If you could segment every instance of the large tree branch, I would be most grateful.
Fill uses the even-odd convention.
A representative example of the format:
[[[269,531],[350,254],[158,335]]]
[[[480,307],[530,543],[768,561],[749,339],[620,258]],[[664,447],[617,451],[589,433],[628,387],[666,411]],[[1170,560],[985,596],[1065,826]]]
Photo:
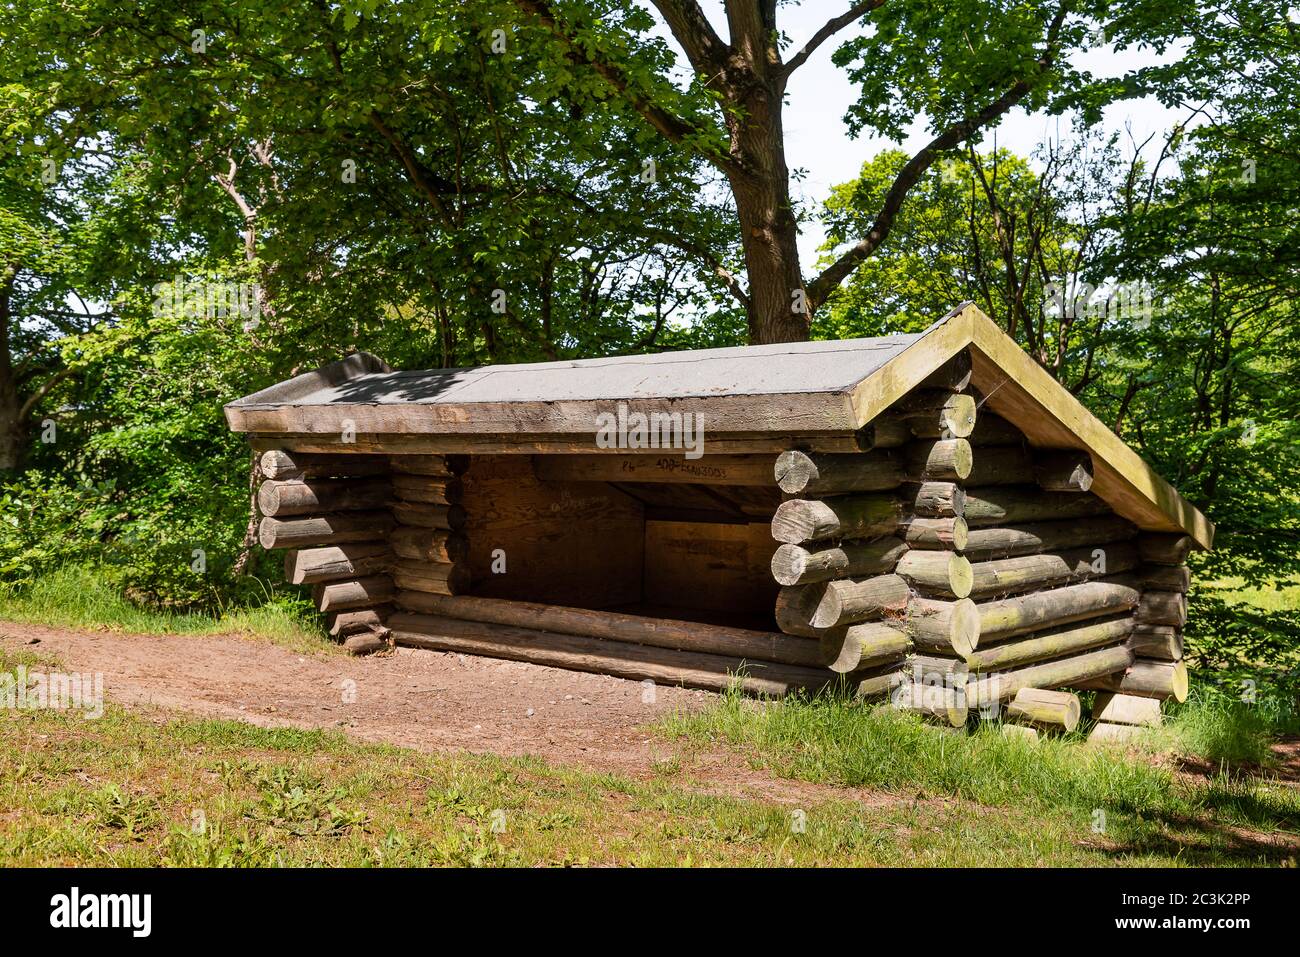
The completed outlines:
[[[403,165],[411,182],[417,189],[431,204],[445,223],[450,225],[453,221],[447,208],[441,197],[440,193],[454,193],[457,186],[429,170],[412,149],[376,114],[372,112],[369,117],[370,123],[388,143]]]
[[[64,367],[56,372],[43,382],[24,402],[20,408],[17,419],[21,422],[25,422],[36,406],[52,389],[71,375],[74,370],[70,367]]]
[[[886,0],[865,0],[855,4],[847,11],[824,24],[782,68],[781,75],[783,80],[801,66],[821,44],[848,25],[883,5]]]
[[[672,142],[681,143],[707,132],[664,108],[633,88],[632,82],[624,71],[616,65],[588,53],[558,20],[547,0],[513,0],[518,8],[536,18],[558,39],[566,46],[575,61],[592,69],[627,100],[638,113],[660,133]],[[705,150],[692,143],[704,158],[729,175],[745,175],[744,169],[736,160],[720,150]]]
[[[955,147],[1010,110],[1035,87],[1032,79],[1021,79],[1012,84],[1002,95],[975,114],[950,125],[911,158],[899,173],[890,187],[875,220],[866,236],[847,250],[806,287],[809,306],[814,310],[822,304],[830,293],[864,261],[872,255],[888,235],[908,193],[926,171],[942,153]],[[1036,65],[1036,73],[1039,77],[1050,68],[1055,59],[1060,28],[1067,14],[1067,4],[1062,4],[1048,29],[1046,46]]]
[[[711,75],[724,68],[730,50],[727,44],[722,40],[696,0],[651,0],[667,24],[674,36],[682,47],[696,72]]]

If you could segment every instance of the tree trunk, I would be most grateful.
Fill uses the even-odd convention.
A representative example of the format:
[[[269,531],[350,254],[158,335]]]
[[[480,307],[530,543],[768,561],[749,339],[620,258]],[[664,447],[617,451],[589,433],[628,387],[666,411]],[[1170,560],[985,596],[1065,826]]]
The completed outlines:
[[[19,394],[10,351],[11,305],[11,295],[17,272],[17,264],[9,264],[5,270],[3,286],[0,286],[0,472],[16,471],[20,468],[26,436],[26,429],[22,413],[23,401]]]
[[[798,228],[790,198],[782,118],[782,84],[745,70],[736,81],[744,88],[730,90],[728,100],[739,105],[742,115],[730,121],[733,154],[743,163],[743,169],[728,176],[736,203],[749,286],[747,310],[750,344],[802,341],[809,339],[810,309],[806,299],[797,246]]]

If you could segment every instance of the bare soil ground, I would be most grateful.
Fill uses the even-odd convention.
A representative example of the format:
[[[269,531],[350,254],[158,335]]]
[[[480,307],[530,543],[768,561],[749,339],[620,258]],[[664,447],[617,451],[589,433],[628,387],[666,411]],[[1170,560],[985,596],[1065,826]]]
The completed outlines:
[[[0,620],[0,647],[55,657],[68,672],[102,673],[106,700],[129,708],[239,720],[259,725],[342,731],[355,739],[428,751],[463,751],[511,756],[533,754],[555,763],[645,778],[675,759],[703,791],[791,803],[834,796],[883,805],[897,799],[881,794],[786,780],[746,766],[732,754],[688,752],[647,732],[644,727],[664,715],[701,707],[715,697],[708,692],[660,686],[647,689],[640,682],[495,659],[401,648],[389,655],[354,658],[339,654],[301,654],[262,640],[237,636],[141,635],[61,629]]]

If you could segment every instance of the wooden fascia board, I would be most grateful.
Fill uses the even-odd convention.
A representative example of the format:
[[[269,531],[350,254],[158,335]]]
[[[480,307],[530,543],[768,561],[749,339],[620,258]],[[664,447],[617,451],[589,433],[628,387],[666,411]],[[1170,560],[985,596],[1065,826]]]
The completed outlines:
[[[1144,530],[1183,531],[1208,550],[1213,540],[1213,524],[1040,366],[975,305],[967,304],[854,388],[850,396],[857,428],[868,424],[964,348],[971,348],[975,383],[986,396],[985,405],[1024,432],[1032,445],[1055,448],[1077,448],[1089,451],[1094,463],[1095,479],[1092,491]]]
[[[693,413],[701,416],[706,437],[711,433],[786,432],[852,432],[854,418],[848,392],[833,392],[760,395],[727,395],[665,399],[579,400],[549,402],[353,404],[240,403],[226,406],[226,414],[231,430],[261,433],[336,433],[348,428],[360,433],[397,434],[427,434],[453,432],[472,434],[567,433],[578,435],[597,432],[599,414],[615,414],[621,401],[631,411],[645,413]]]
[[[1044,370],[988,317],[972,307],[971,341],[975,380],[987,398],[984,404],[1022,430],[1034,445],[1081,448],[1092,455],[1095,477],[1092,491],[1112,505],[1114,509],[1146,530],[1183,531],[1206,550],[1213,545],[1214,525],[1120,438]]]

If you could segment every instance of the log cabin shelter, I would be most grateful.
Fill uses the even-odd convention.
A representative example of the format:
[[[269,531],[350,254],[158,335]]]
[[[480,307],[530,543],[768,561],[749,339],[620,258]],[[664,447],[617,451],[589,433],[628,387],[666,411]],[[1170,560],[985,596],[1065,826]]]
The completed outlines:
[[[867,697],[897,692],[922,675],[960,675],[971,700],[1011,701],[1021,689],[1097,688],[1109,695],[1155,700],[1187,694],[1182,644],[1190,550],[1211,546],[1212,524],[973,305],[965,303],[919,334],[456,369],[397,371],[363,352],[227,404],[226,421],[260,452],[260,543],[284,551],[288,581],[310,585],[332,633],[358,651],[396,644],[506,658],[657,682],[771,694],[835,684]]]

